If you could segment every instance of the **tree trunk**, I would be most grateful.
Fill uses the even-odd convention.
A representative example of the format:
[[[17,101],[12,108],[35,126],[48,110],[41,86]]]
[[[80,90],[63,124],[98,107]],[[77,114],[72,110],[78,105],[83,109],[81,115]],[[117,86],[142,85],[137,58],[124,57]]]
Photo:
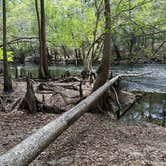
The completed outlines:
[[[40,33],[39,37],[40,49],[40,57],[39,72],[39,78],[45,79],[49,77],[48,64],[48,62],[46,54],[46,40],[45,25],[45,13],[44,4],[44,0],[40,0],[40,18],[42,19],[39,19],[38,14],[39,16],[38,12],[37,12],[38,22],[40,23],[38,23],[40,26],[39,33]],[[35,10],[37,11],[39,10]],[[36,1],[37,3],[37,0]]]
[[[25,95],[19,106],[20,111],[21,110],[25,110],[29,113],[45,112],[46,113],[61,113],[65,111],[65,110],[62,109],[55,106],[54,107],[49,105],[45,104],[44,99],[42,102],[38,100],[35,94],[35,92],[33,88],[33,84],[31,80],[27,79],[27,90]]]
[[[37,131],[37,132],[33,134],[16,146],[0,157],[0,161],[1,165],[14,166],[18,165],[19,166],[25,166],[29,164],[31,162],[52,142],[60,135],[87,111],[93,106],[95,105],[98,100],[110,87],[112,85],[119,79],[119,76],[117,76],[111,80],[94,92],[89,96],[73,108],[63,114],[42,128]]]
[[[110,28],[111,20],[111,16],[110,5],[109,0],[104,0],[105,4],[105,29],[104,40],[103,55],[101,65],[99,69],[98,74],[96,81],[94,85],[93,91],[94,91],[104,84],[108,79],[109,73],[110,62],[111,52],[111,26]]]
[[[35,95],[34,88],[33,90],[32,80],[31,82],[28,78],[27,81],[27,91],[24,98],[21,103],[19,107],[21,110],[24,109],[28,110],[30,113],[34,113],[38,112],[38,105],[39,103]]]
[[[39,77],[41,74],[40,73],[44,73],[43,68],[40,66],[42,66],[41,51],[41,33],[40,18],[39,9],[38,4],[38,0],[35,0],[35,4],[36,14],[38,26],[38,31],[39,45],[39,49],[36,49],[38,50],[34,52],[37,53],[34,55],[38,55],[38,52],[40,57],[39,61]]]
[[[121,59],[121,55],[117,44],[116,43],[116,39],[114,40],[112,40],[115,53],[116,53],[116,60],[120,61]]]
[[[4,91],[12,91],[12,83],[9,72],[8,60],[7,55],[6,42],[7,44],[6,39],[6,2],[5,0],[1,1],[3,2],[3,6],[2,4],[3,10],[3,57],[4,73]]]

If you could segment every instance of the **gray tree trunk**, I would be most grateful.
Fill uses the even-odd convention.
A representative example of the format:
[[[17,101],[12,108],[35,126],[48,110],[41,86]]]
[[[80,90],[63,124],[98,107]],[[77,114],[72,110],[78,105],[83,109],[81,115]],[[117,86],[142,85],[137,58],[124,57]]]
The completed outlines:
[[[40,21],[40,30],[39,29],[40,36],[39,34],[40,46],[40,57],[39,72],[39,78],[40,78],[44,79],[49,77],[48,65],[48,61],[46,53],[46,40],[45,25],[45,13],[44,4],[44,0],[40,0],[40,18],[42,19],[38,20],[40,19],[37,20]]]
[[[110,5],[109,0],[104,0],[105,4],[105,29],[104,40],[103,55],[102,60],[96,81],[94,85],[93,91],[94,91],[104,84],[108,79],[110,63],[111,53],[111,16]]]
[[[4,73],[4,90],[5,92],[12,91],[12,83],[9,72],[8,60],[7,53],[6,44],[7,46],[6,42],[7,44],[6,39],[6,1],[4,0],[2,1],[3,15],[3,57]]]
[[[0,164],[6,166],[4,165],[11,166],[25,166],[27,165],[35,159],[43,150],[69,127],[87,111],[94,106],[97,102],[110,87],[112,85],[119,79],[119,76],[116,76],[94,92],[89,96],[73,108],[66,112],[56,119],[49,123],[45,126],[37,131],[37,132],[33,134],[10,150],[0,157]]]

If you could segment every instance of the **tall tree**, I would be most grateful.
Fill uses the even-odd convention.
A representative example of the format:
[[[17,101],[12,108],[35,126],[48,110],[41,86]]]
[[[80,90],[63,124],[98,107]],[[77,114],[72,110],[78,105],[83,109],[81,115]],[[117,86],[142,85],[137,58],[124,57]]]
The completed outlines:
[[[39,18],[37,0],[36,1],[36,11],[38,20],[39,34],[40,52],[40,56],[39,73],[39,78],[40,78],[44,79],[49,77],[48,64],[46,52],[46,40],[45,23],[45,9],[44,0],[40,0],[40,20]]]
[[[4,0],[2,0],[3,16],[3,57],[4,73],[4,91],[11,91],[12,89],[12,83],[9,72],[8,59],[7,54],[7,50],[6,45],[7,47],[6,36],[6,1]]]
[[[94,91],[104,84],[108,79],[109,73],[110,62],[111,52],[111,13],[109,0],[104,0],[105,8],[105,29],[104,40],[103,55],[101,64],[98,71],[98,75],[95,82],[93,90]]]

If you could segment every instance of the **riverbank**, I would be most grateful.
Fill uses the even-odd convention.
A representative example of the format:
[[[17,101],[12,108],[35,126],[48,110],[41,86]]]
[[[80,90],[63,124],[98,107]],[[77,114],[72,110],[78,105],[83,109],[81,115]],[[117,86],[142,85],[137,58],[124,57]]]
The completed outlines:
[[[165,141],[165,128],[157,126],[144,122],[127,125],[121,122],[116,122],[114,118],[107,115],[87,113],[56,141],[35,160],[31,165],[83,165],[130,165],[128,164],[137,165],[164,165],[166,160]],[[58,115],[38,113],[35,115],[28,114],[14,110],[16,111],[5,113],[1,112],[0,115],[0,134],[0,139],[2,140],[2,144],[0,143],[1,154],[8,150],[51,120],[58,117]],[[76,83],[64,83],[61,79],[59,83],[54,80],[48,83],[44,82],[41,87],[41,82],[37,80],[33,81],[35,92],[37,93],[38,99],[47,103],[56,104],[60,100],[64,102],[59,102],[59,108],[64,107],[60,104],[64,104],[67,102],[72,103],[64,99],[70,98],[79,99],[79,85],[77,79],[76,77]],[[26,82],[16,82],[14,95],[24,96],[26,89]],[[11,99],[7,97],[8,105],[4,105],[10,109],[11,103]],[[89,93],[87,88],[91,89],[90,84],[85,88],[87,94]],[[56,101],[55,95],[59,96]],[[66,106],[72,107],[72,105],[67,104]],[[47,99],[52,99],[48,103]],[[13,100],[17,97],[12,96]],[[62,108],[68,110],[68,107]],[[43,88],[42,93],[40,88]],[[71,93],[71,91],[75,92],[77,93]],[[68,96],[73,94],[75,96]]]
[[[126,125],[122,123],[117,122],[109,117],[105,115],[99,114],[93,114],[87,113],[82,117],[72,126],[64,133],[33,161],[31,165],[49,166],[62,165],[96,165],[94,166],[101,165],[145,165],[164,166],[166,161],[166,145],[165,141],[166,135],[166,128],[160,127],[152,124],[146,123]],[[58,115],[40,113],[35,115],[28,115],[22,112],[4,113],[0,112],[0,140],[1,138],[0,146],[1,154],[8,150],[35,131],[50,121],[58,116]]]
[[[111,65],[110,68],[110,72],[114,74],[112,75],[115,76],[119,74],[123,74],[140,73],[147,73],[151,72],[151,74],[145,75],[141,77],[125,79],[126,80],[122,82],[125,88],[129,91],[139,91],[152,92],[161,93],[165,92],[166,88],[165,84],[166,76],[166,65],[164,64],[131,64],[129,65]],[[76,75],[80,74],[83,69],[83,66],[66,65],[62,65],[60,66],[51,66],[49,67],[50,73],[53,78],[62,77],[69,73],[72,75]],[[20,66],[20,73],[22,69],[23,70],[25,75],[28,75],[28,73],[31,73],[33,79],[38,77],[38,66],[36,65],[31,64],[27,64],[24,66]],[[12,69],[12,75],[14,79],[15,77],[15,69]],[[94,67],[95,70],[98,67]]]

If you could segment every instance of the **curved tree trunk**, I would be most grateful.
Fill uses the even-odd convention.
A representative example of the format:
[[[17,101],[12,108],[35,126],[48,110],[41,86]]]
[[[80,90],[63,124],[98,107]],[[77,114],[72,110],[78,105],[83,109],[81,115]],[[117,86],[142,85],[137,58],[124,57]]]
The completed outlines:
[[[4,0],[2,1],[3,5],[2,3],[3,11],[3,57],[4,73],[4,91],[11,91],[12,89],[12,83],[9,72],[8,60],[7,55],[6,42],[7,44],[6,39],[6,1]]]
[[[108,79],[109,73],[110,62],[111,52],[111,26],[110,28],[111,20],[111,16],[110,5],[109,0],[104,0],[105,4],[105,29],[104,40],[103,55],[101,65],[99,69],[98,74],[96,81],[94,85],[93,91],[94,91],[104,84]]]

